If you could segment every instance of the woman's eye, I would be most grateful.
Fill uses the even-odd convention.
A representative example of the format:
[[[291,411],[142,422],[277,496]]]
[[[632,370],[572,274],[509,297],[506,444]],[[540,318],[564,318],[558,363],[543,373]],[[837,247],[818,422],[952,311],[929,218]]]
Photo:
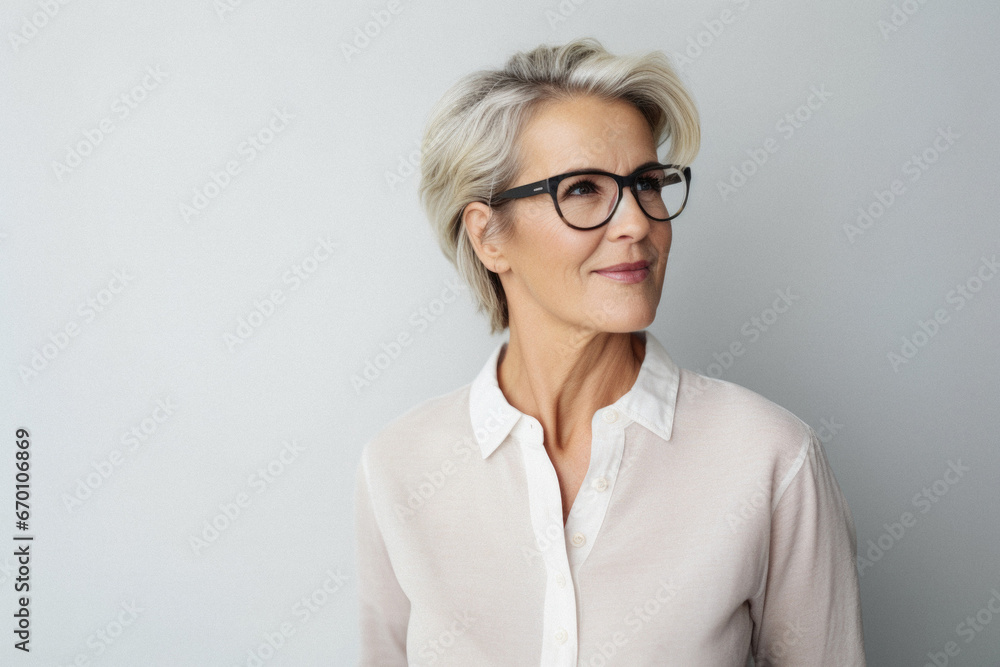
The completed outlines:
[[[573,184],[567,188],[566,193],[569,196],[577,196],[591,194],[597,191],[595,184],[591,181],[587,180],[582,180]]]
[[[662,186],[660,179],[653,177],[639,178],[636,185],[642,190],[648,190],[657,191],[661,190]]]

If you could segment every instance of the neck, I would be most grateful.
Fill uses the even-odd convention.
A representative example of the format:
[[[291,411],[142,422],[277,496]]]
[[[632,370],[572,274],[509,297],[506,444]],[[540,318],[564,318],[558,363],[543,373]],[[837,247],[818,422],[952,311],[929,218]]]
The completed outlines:
[[[615,333],[569,329],[557,331],[548,328],[526,331],[524,327],[511,326],[509,344],[499,360],[498,383],[509,403],[520,411],[538,419],[544,431],[546,447],[564,450],[574,445],[590,447],[591,420],[597,410],[615,402],[634,385],[645,355],[645,345],[640,336],[629,333]]]

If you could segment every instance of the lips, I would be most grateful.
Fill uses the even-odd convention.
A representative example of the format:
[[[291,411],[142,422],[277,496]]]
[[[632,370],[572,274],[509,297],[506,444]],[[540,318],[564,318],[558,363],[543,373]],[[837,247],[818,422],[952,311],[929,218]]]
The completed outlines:
[[[595,272],[604,277],[619,283],[630,284],[635,284],[644,281],[650,274],[649,262],[645,261],[619,264],[595,271]]]
[[[600,269],[597,272],[617,272],[634,271],[650,267],[648,261],[638,261],[638,262],[618,264]]]

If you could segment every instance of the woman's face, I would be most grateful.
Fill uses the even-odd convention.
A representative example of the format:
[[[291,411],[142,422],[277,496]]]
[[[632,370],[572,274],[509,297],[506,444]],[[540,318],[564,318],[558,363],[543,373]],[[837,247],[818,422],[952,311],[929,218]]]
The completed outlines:
[[[514,218],[514,233],[508,241],[492,245],[494,270],[499,274],[507,296],[511,322],[528,319],[590,331],[623,332],[640,330],[652,323],[659,303],[672,234],[670,221],[652,221],[640,209],[630,189],[625,189],[612,219],[602,227],[590,230],[577,230],[566,225],[559,216],[548,193],[513,201],[506,206]],[[513,185],[520,185],[578,169],[594,168],[626,176],[647,162],[659,162],[651,130],[641,113],[629,103],[584,96],[544,103],[526,126],[520,138],[524,169]],[[610,266],[648,260],[648,271],[636,282],[628,282],[597,272]]]

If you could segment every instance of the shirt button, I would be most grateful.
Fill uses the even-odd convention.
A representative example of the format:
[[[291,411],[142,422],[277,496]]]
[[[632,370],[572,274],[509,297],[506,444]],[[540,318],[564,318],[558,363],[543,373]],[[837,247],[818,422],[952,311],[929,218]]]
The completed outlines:
[[[568,632],[564,629],[559,629],[555,634],[555,639],[558,643],[562,644],[566,642],[568,638]]]
[[[560,588],[564,588],[566,585],[566,579],[562,573],[557,573],[555,579],[557,584]]]
[[[583,546],[586,542],[586,538],[584,534],[580,532],[576,532],[573,536],[571,541],[574,546],[579,547]]]
[[[611,423],[615,422],[618,418],[618,413],[613,409],[609,408],[604,411],[602,416],[603,420],[607,423]]]
[[[592,483],[592,487],[599,492],[607,489],[608,485],[607,480],[603,477],[595,479]]]

